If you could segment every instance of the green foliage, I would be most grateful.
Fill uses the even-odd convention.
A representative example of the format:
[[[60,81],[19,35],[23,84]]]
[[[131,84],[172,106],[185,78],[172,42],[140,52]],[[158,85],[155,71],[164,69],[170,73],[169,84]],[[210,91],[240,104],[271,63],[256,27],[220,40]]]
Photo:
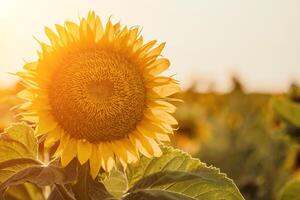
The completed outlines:
[[[48,165],[46,166],[42,165],[38,165],[27,167],[24,169],[19,171],[11,176],[6,180],[0,184],[0,199],[2,194],[4,197],[4,193],[8,187],[20,185],[25,183],[28,182],[32,183],[41,187],[55,184],[62,185],[70,183],[75,182],[77,175],[77,166],[72,163],[66,168],[62,168],[52,165]]]
[[[300,180],[293,180],[285,185],[281,191],[279,195],[279,196],[278,200],[300,200]]]
[[[115,179],[120,179],[119,183],[124,183],[124,185],[118,183],[119,189],[115,188],[116,191],[121,191],[126,187],[130,188],[125,193],[121,199],[126,200],[146,200],[150,199],[179,200],[212,199],[241,200],[243,198],[236,187],[235,184],[217,169],[212,167],[208,167],[203,163],[178,150],[176,150],[170,147],[163,147],[163,155],[158,158],[150,158],[142,157],[138,163],[129,166],[126,171],[128,186],[126,184],[126,179],[121,177],[119,173],[113,173],[116,175]],[[108,188],[112,187],[113,182],[107,182],[106,180],[105,185]]]
[[[35,136],[34,138],[33,130],[28,126],[23,123],[14,124],[5,130],[5,132],[0,135],[0,183],[4,181],[11,176],[21,170],[27,167],[41,164],[37,159],[37,142]]]
[[[274,98],[272,104],[273,102],[273,107],[276,113],[284,120],[288,123],[289,123],[299,128],[300,128],[300,104],[292,101],[288,99],[282,98]]]
[[[293,142],[292,142],[295,146],[298,150],[297,145],[295,145],[295,141],[299,143],[300,141],[300,113],[299,92],[299,88],[293,85],[290,91],[290,98],[277,98],[272,101],[273,108],[276,113],[285,123],[285,127],[283,132],[288,134]],[[285,185],[280,191],[278,199],[281,200],[300,200],[300,180],[296,179],[288,182]],[[292,171],[295,175],[299,169],[299,159],[297,150],[295,155],[292,154],[292,159],[288,159]]]
[[[24,184],[11,187],[9,189],[5,194],[5,199],[8,200],[45,200],[41,188],[39,188],[35,185],[30,183],[24,183]]]
[[[278,133],[280,126],[274,123],[273,111],[270,103],[271,95],[258,93],[245,93],[240,90],[233,90],[232,92],[225,94],[189,92],[184,93],[184,98],[185,104],[178,107],[177,118],[183,117],[182,107],[189,109],[185,111],[195,121],[204,119],[210,128],[207,139],[201,143],[199,148],[189,147],[194,144],[194,139],[189,143],[185,142],[187,149],[198,149],[200,150],[192,155],[198,158],[203,162],[211,164],[218,167],[231,178],[234,180],[246,200],[256,200],[275,199],[279,189],[289,176],[287,171],[284,167],[286,158],[290,145],[283,135]],[[181,124],[179,120],[179,127],[191,126],[187,124]]]
[[[103,183],[106,187],[109,193],[111,193],[114,197],[121,198],[124,193],[128,188],[128,183],[126,175],[122,172],[118,170],[112,170],[109,176],[105,176],[102,181]]]
[[[5,129],[5,132],[0,135],[1,139],[0,140],[0,162],[1,162],[12,159],[25,158],[36,159],[37,157],[37,142],[32,129],[28,126],[23,123],[17,123],[19,124],[14,124],[9,127],[10,128]]]
[[[77,177],[77,164],[72,163],[65,168],[61,168],[54,162],[44,166],[37,158],[38,154],[37,142],[32,129],[27,125],[23,123],[13,124],[13,125],[5,130],[5,132],[1,134],[0,143],[0,199],[4,198],[5,192],[7,191],[6,197],[12,199],[17,199],[25,192],[29,195],[32,190],[37,189],[27,184],[31,183],[41,187],[55,184],[62,185],[74,182]],[[37,198],[39,193],[35,195]]]

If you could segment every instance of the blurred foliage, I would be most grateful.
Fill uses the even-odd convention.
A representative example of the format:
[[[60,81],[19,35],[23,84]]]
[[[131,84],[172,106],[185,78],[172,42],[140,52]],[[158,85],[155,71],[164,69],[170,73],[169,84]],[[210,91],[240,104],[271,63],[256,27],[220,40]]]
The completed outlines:
[[[290,142],[290,150],[288,154],[288,158],[286,159],[286,163],[285,169],[292,175],[286,183],[282,188],[278,196],[279,200],[300,200],[300,88],[296,84],[292,84],[289,91],[288,96],[279,98],[274,98],[272,104],[277,118],[283,122],[281,133],[289,136]]]
[[[1,89],[0,87],[0,133],[3,132],[4,128],[9,126],[11,122],[15,122],[17,118],[13,117],[17,114],[16,113],[12,108],[17,105],[20,104],[20,98],[19,100],[16,96],[16,94],[21,90],[22,86],[18,84],[17,85],[11,88],[5,89]]]
[[[284,126],[281,119],[274,113],[272,105],[273,98],[283,98],[287,96],[286,94],[272,94],[250,93],[245,93],[242,85],[237,78],[233,78],[233,90],[225,94],[220,94],[212,92],[204,93],[196,92],[193,87],[182,94],[182,97],[185,103],[179,105],[176,116],[179,121],[179,128],[174,137],[179,139],[173,141],[174,145],[190,153],[199,158],[203,162],[219,167],[233,179],[238,186],[244,197],[249,200],[276,199],[279,190],[290,177],[295,175],[294,171],[297,167],[300,157],[300,152],[298,148],[297,152],[291,145],[291,141],[286,136]],[[297,102],[299,91],[296,86],[292,85],[289,93]],[[296,129],[289,127],[290,131]]]
[[[281,200],[299,200],[300,198],[299,192],[300,190],[300,180],[294,180],[289,182],[283,187],[284,188],[280,191],[278,199]]]

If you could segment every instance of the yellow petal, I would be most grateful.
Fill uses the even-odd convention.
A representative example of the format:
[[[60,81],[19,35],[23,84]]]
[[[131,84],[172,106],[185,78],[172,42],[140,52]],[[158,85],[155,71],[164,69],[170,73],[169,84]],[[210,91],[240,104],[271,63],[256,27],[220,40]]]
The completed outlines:
[[[25,69],[31,71],[35,71],[36,70],[38,65],[37,62],[30,62],[32,63],[27,63],[22,67]]]
[[[46,112],[49,112],[51,109],[49,101],[47,97],[43,96],[39,96],[37,97],[31,101],[31,105],[26,109],[31,110]]]
[[[152,138],[148,138],[148,140],[150,143],[152,147],[153,151],[153,156],[156,157],[160,157],[162,154],[162,152],[157,142]]]
[[[165,142],[170,142],[170,138],[169,135],[161,133],[155,133],[155,138],[160,141]]]
[[[160,109],[169,113],[174,113],[176,110],[176,106],[175,106],[172,104],[168,102],[160,100],[156,100],[158,101],[148,101],[147,104],[148,107],[154,109],[158,109],[158,110]]]
[[[70,22],[65,22],[65,25],[67,29],[72,36],[74,41],[78,41],[80,38],[79,27],[76,23]]]
[[[109,144],[114,153],[118,158],[123,167],[126,168],[127,166],[128,161],[128,157],[126,151],[121,144],[116,141],[112,141],[114,142],[110,142]]]
[[[170,61],[168,59],[162,58],[161,59],[157,59],[152,65],[150,65],[146,71],[146,76],[156,76],[168,69],[170,65]]]
[[[154,78],[147,81],[146,86],[149,88],[160,86],[162,86],[170,84],[178,84],[178,82],[172,78],[170,77],[160,76],[158,77],[154,77]]]
[[[118,23],[117,23],[113,25],[114,27],[114,29],[116,33],[120,32],[120,29],[121,25],[119,21]]]
[[[102,156],[101,159],[101,165],[105,171],[110,172],[113,167],[114,167],[115,163],[114,154],[110,147],[107,143],[101,143],[99,149],[100,147],[100,152]]]
[[[137,27],[138,28],[134,28],[129,31],[128,45],[127,43],[128,46],[132,46],[136,40],[137,36],[138,36],[138,32],[139,28]]]
[[[94,31],[95,27],[95,22],[96,18],[95,13],[94,11],[90,11],[88,14],[87,21],[89,25],[90,26],[92,31]]]
[[[171,125],[178,125],[178,123],[176,119],[173,116],[166,112],[161,110],[153,109],[149,109],[149,108],[145,111],[144,115],[149,119],[153,121],[158,122],[156,121],[167,123]]]
[[[96,146],[95,143],[92,147],[92,152],[90,160],[89,159],[90,165],[90,172],[92,176],[92,178],[96,178],[98,174],[101,167],[101,153],[99,148],[97,144]]]
[[[61,160],[62,166],[66,166],[72,161],[75,156],[76,158],[76,154],[77,140],[75,139],[71,139],[73,138],[69,139],[68,143],[66,143],[62,154],[61,156]]]
[[[159,46],[150,51],[147,55],[147,57],[151,57],[156,56],[154,57],[161,55],[161,53],[164,47],[165,47],[165,43],[161,43]]]
[[[94,43],[95,39],[94,34],[91,28],[88,23],[85,19],[81,19],[79,31],[80,33],[80,40],[83,45],[90,45]]]
[[[158,95],[158,97],[164,98],[180,92],[181,92],[181,89],[178,84],[167,84],[169,85],[165,85],[157,87],[147,89],[147,94],[149,94],[151,98],[152,96],[157,99],[157,96],[153,96],[153,92],[157,95]]]
[[[53,130],[57,127],[57,123],[50,113],[44,112],[39,112],[38,114],[39,118],[39,122],[35,130],[35,135],[38,136],[48,133],[48,132]]]
[[[122,151],[124,151],[126,154],[126,158],[127,158],[126,162],[129,163],[136,162],[138,159],[138,153],[137,151],[132,144],[129,139],[125,138],[127,139],[124,139],[115,141],[116,145],[120,147],[121,147]]]
[[[113,41],[114,31],[114,27],[109,19],[108,22],[107,21],[105,32],[103,38],[109,42],[112,42]]]
[[[152,149],[149,143],[142,138],[144,137],[140,137],[139,133],[137,132],[133,133],[132,132],[129,136],[129,138],[131,141],[143,155],[149,158],[153,157],[152,156]]]
[[[137,125],[137,129],[140,133],[152,138],[154,138],[160,141],[170,141],[170,139],[168,135],[166,134],[169,132],[166,132],[160,127],[156,125],[150,121],[146,120],[143,121]]]
[[[129,138],[133,145],[136,146],[136,147],[138,150],[140,152],[145,156],[149,158],[153,156],[151,154],[148,150],[143,144],[140,140],[138,136],[137,137],[137,133],[131,133],[130,135],[129,133]]]
[[[142,47],[143,42],[143,38],[141,35],[135,42],[135,43],[132,49],[133,51],[134,52],[135,52]]]
[[[44,43],[40,43],[42,50],[43,54],[46,55],[52,52],[53,52],[53,48],[50,46]]]
[[[77,143],[77,149],[78,159],[81,165],[82,164],[83,164],[87,162],[91,155],[92,151],[92,144],[87,141],[81,140],[80,139]],[[75,149],[74,150],[75,152]]]
[[[35,123],[38,123],[38,119],[39,120],[37,116],[33,115],[35,116],[31,116],[27,115],[27,116],[22,114],[21,120]]]
[[[142,46],[137,52],[137,54],[138,54],[142,57],[144,57],[149,50],[155,45],[157,41],[156,40],[152,40],[154,41],[151,41]]]
[[[61,156],[64,150],[64,149],[70,138],[69,135],[65,134],[64,134],[61,139],[60,142],[60,143],[57,149],[56,150],[56,151],[53,156],[55,158],[57,158]]]
[[[63,26],[56,24],[55,26],[58,33],[60,37],[60,38],[64,45],[67,45],[68,44],[70,40],[69,39],[68,34],[66,30]]]
[[[45,27],[45,32],[50,41],[52,46],[57,49],[58,48],[62,45],[61,44],[59,38],[52,30],[47,27]]]
[[[142,144],[147,150],[148,152],[151,156],[151,157],[153,156],[157,157],[161,155],[162,153],[160,148],[159,147],[159,146],[154,139],[144,135],[140,133],[136,134],[138,138]]]
[[[57,126],[57,127],[48,133],[44,143],[44,145],[46,148],[50,148],[52,146],[61,138],[63,134],[63,130]]]
[[[168,133],[173,134],[173,130],[174,130],[170,124],[160,122],[156,123],[154,122],[155,125],[158,126],[164,130],[164,132]]]
[[[134,163],[139,160],[139,154],[137,149],[128,138],[121,140],[122,145],[123,145],[127,152],[128,160],[129,163],[133,162]]]
[[[21,91],[16,95],[20,98],[26,100],[32,101],[35,97],[34,93],[33,93],[26,89],[25,89]]]
[[[36,75],[32,72],[18,72],[14,74],[16,75],[22,79],[22,80],[34,82],[34,81],[36,77]]]
[[[101,39],[104,33],[103,28],[102,22],[101,21],[99,17],[97,15],[96,19],[95,24],[96,29],[95,27],[96,32],[95,33],[95,38],[96,36],[95,41],[97,42]]]

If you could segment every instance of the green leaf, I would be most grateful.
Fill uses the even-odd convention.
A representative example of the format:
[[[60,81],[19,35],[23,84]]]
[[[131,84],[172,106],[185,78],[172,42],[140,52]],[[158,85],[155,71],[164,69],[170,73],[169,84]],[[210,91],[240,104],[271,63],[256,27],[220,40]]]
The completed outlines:
[[[282,98],[275,98],[272,100],[272,104],[275,111],[281,118],[291,124],[299,128],[300,128],[300,104],[292,101],[288,99]]]
[[[16,186],[27,182],[32,183],[41,187],[56,184],[60,184],[62,185],[75,182],[77,177],[77,165],[73,164],[74,162],[70,163],[66,168],[62,168],[52,165],[45,166],[41,165],[37,165],[31,166],[19,171],[0,184],[0,200],[4,194],[7,189],[8,188],[12,186]]]
[[[21,142],[27,149],[31,156],[35,159],[37,158],[38,150],[37,143],[37,139],[35,138],[33,129],[24,123],[16,123],[9,127],[10,128],[5,129],[5,133],[7,133],[11,139]]]
[[[235,185],[232,180],[229,179],[216,168],[212,167],[208,167],[203,163],[178,150],[176,150],[170,147],[163,147],[163,155],[160,157],[151,159],[144,157],[135,165],[130,165],[126,172],[128,181],[130,188],[122,199],[127,200],[131,199],[134,200],[162,199],[169,200],[181,200],[210,199],[219,200],[223,199],[230,200],[240,200],[244,199]]]
[[[20,158],[16,159],[13,159],[5,161],[0,163],[0,183],[5,181],[6,180],[11,176],[15,174],[19,171],[28,167],[36,165],[41,165],[41,163],[39,161],[28,158]]]
[[[293,180],[285,185],[281,191],[279,195],[279,200],[300,200],[300,180]]]
[[[34,185],[30,183],[24,183],[24,184],[16,186],[14,186],[8,189],[8,190],[5,194],[5,199],[8,200],[45,200],[41,189]]]
[[[17,172],[27,167],[42,164],[37,160],[37,141],[34,135],[32,128],[24,123],[16,123],[11,126],[4,131],[0,136],[0,183],[5,181],[8,178]]]
[[[0,135],[0,162],[1,162],[12,159],[21,158],[27,158],[36,159],[37,157],[37,142],[32,129],[27,125],[23,123],[16,123],[11,126],[3,131],[5,132]]]
[[[111,193],[114,197],[121,198],[124,193],[128,188],[127,178],[123,171],[122,172],[116,169],[114,169],[110,172],[109,176],[106,176],[102,181],[109,193]]]

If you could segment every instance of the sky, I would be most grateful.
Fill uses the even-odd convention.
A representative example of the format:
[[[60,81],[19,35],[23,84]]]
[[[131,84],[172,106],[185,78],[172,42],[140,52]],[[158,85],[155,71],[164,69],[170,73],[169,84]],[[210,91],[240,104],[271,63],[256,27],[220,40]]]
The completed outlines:
[[[239,77],[248,91],[271,92],[279,92],[287,89],[291,81],[300,81],[300,0],[162,0],[44,0],[0,0],[0,85],[10,86],[17,79],[11,73],[20,70],[26,61],[33,61],[37,58],[36,51],[40,48],[33,36],[41,40],[46,40],[44,32],[44,26],[54,27],[54,24],[62,24],[67,20],[78,21],[79,17],[86,16],[89,10],[94,10],[105,22],[110,15],[114,21],[119,21],[123,24],[131,26],[140,25],[143,29],[142,33],[148,41],[155,39],[161,42],[167,42],[163,55],[170,59],[172,66],[169,73],[174,74],[184,88],[189,87],[192,83],[197,82],[199,90],[206,90],[214,82],[214,89],[221,92],[228,91],[231,87],[231,76],[235,75]]]

